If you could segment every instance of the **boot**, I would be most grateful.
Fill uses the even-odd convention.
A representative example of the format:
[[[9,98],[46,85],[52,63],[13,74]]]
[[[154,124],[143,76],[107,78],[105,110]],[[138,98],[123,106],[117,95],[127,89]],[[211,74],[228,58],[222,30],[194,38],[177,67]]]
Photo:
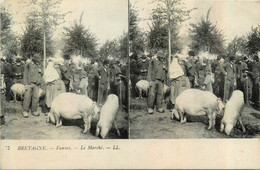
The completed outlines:
[[[30,117],[29,116],[29,113],[26,111],[23,112],[23,117],[26,118]]]
[[[153,114],[153,109],[152,108],[148,108],[148,114]]]

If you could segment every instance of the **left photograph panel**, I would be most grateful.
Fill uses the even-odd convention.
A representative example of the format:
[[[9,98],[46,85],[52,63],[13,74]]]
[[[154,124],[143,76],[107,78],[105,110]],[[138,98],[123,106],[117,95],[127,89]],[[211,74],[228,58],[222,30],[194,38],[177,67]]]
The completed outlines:
[[[128,74],[128,0],[20,0],[3,0],[1,4],[1,34],[0,38],[1,78],[1,140],[61,140],[66,139],[70,140],[103,139],[128,139]]]

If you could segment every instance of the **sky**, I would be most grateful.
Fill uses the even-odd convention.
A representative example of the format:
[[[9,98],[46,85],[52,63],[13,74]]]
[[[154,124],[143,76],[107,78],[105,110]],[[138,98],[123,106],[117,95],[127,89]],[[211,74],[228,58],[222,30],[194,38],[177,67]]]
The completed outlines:
[[[65,17],[65,23],[56,28],[54,35],[54,39],[62,37],[63,27],[66,26],[70,26],[74,24],[74,20],[79,20],[81,14],[84,10],[83,18],[82,21],[83,25],[90,29],[91,32],[94,33],[98,40],[98,43],[103,44],[108,40],[112,40],[122,35],[123,33],[128,31],[128,0],[66,0],[62,0],[60,11],[65,12],[70,11],[72,12]],[[20,34],[25,26],[24,24],[26,13],[31,10],[24,6],[24,2],[29,0],[1,0],[1,5],[4,4],[9,10],[13,15],[13,19],[15,23],[12,28],[15,33]]]
[[[187,21],[182,24],[183,25],[180,32],[183,35],[188,35],[188,29],[190,23],[195,23],[199,22],[202,16],[206,16],[208,10],[211,6],[210,20],[217,25],[218,29],[223,32],[226,40],[226,42],[230,42],[235,36],[242,36],[251,31],[251,27],[260,24],[260,1],[232,0],[227,1],[213,0],[183,0],[184,3],[187,9],[197,8],[196,10],[192,11],[191,15],[191,19]],[[150,23],[149,18],[152,15],[150,14],[155,5],[149,2],[152,0],[131,0],[131,3],[138,9],[141,20],[139,24],[140,28],[144,31],[149,31],[148,23]]]

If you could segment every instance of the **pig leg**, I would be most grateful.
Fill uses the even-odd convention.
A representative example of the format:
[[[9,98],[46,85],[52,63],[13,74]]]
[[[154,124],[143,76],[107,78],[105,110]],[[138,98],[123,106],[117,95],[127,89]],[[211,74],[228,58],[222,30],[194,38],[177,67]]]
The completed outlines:
[[[58,127],[61,127],[62,125],[63,118],[60,117],[58,124]]]
[[[48,113],[46,119],[46,123],[49,123],[50,121],[50,113]]]
[[[139,96],[139,98],[143,99],[142,98],[142,89],[140,88],[138,88]]]
[[[212,127],[216,126],[215,125],[215,123],[217,112],[215,110],[213,113],[212,119],[213,117],[212,122]]]
[[[113,122],[115,123],[113,123],[117,131],[118,136],[121,136],[120,132],[117,126],[116,121]]]
[[[242,128],[243,133],[247,132],[246,131],[246,130],[242,122],[242,119],[240,115],[238,119],[240,124]]]
[[[83,134],[87,133],[89,125],[88,124],[88,119],[83,119],[84,121],[84,130],[82,132]]]
[[[14,94],[14,102],[17,102],[16,94],[17,96],[16,92],[12,93]]]
[[[91,126],[92,116],[89,116],[88,119],[88,130],[90,130]]]
[[[207,129],[210,130],[212,128],[213,124],[213,117],[212,113],[208,113],[209,123],[209,125]]]
[[[84,130],[82,132],[83,134],[87,133],[91,126],[91,122],[92,116],[89,116],[85,111],[83,114],[84,126]]]
[[[98,136],[100,132],[100,127],[98,126],[97,125],[96,130],[95,136]]]
[[[61,123],[60,116],[58,114],[54,113],[53,113],[55,118],[56,124],[56,128],[60,127],[61,125],[62,127],[62,121]]]
[[[224,132],[223,131],[225,127],[224,123],[221,121],[220,130],[220,132]]]
[[[183,112],[179,112],[180,118],[180,124],[182,124],[186,122],[186,117],[185,117]]]

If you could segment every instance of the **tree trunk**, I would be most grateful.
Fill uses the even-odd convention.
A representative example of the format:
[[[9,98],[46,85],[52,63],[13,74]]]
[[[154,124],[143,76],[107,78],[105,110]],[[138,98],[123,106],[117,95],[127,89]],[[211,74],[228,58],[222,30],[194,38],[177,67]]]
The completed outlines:
[[[168,35],[168,69],[169,69],[171,61],[171,35],[170,24],[169,22]]]
[[[43,66],[43,74],[45,72],[46,58],[46,39],[45,30],[43,30],[43,35],[44,35],[43,39],[44,43],[43,41],[44,50],[43,48],[44,51],[44,55]]]

